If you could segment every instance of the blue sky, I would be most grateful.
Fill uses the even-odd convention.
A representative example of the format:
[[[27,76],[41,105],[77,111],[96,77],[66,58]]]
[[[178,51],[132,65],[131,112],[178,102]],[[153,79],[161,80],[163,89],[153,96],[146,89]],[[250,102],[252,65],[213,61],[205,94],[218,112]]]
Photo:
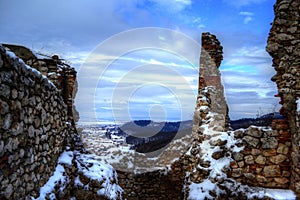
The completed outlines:
[[[63,1],[53,0],[29,0],[25,1],[9,0],[1,0],[0,27],[0,43],[11,43],[24,45],[38,52],[46,53],[50,55],[56,53],[70,62],[78,71],[79,91],[75,102],[81,118],[81,122],[96,121],[127,121],[133,119],[173,120],[172,121],[192,119],[197,91],[199,48],[201,33],[209,31],[217,36],[224,48],[224,59],[220,68],[231,118],[236,119],[243,117],[255,117],[259,109],[268,114],[279,101],[272,96],[276,93],[276,85],[269,80],[275,72],[271,65],[271,58],[265,51],[266,42],[273,18],[273,0],[139,0],[112,0],[108,1],[88,0],[67,0]]]

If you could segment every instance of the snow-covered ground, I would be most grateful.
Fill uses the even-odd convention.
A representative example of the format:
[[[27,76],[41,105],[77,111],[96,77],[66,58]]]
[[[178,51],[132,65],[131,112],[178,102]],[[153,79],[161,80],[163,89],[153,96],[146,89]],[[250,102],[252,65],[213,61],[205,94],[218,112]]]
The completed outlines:
[[[95,155],[91,154],[82,154],[78,152],[68,151],[64,151],[60,156],[55,170],[53,175],[52,175],[44,186],[40,188],[40,196],[34,200],[45,200],[47,195],[52,200],[56,199],[54,192],[56,187],[59,186],[59,191],[63,192],[68,184],[70,184],[70,180],[63,165],[72,166],[72,161],[75,156],[75,162],[77,162],[78,172],[83,174],[92,180],[95,180],[102,184],[102,189],[97,190],[97,194],[104,196],[109,199],[114,200],[118,198],[123,191],[121,187],[116,182],[110,180],[117,180],[117,176],[115,171],[112,166],[99,162],[99,157]],[[87,190],[89,186],[80,182],[79,176],[75,178],[74,187],[84,186]],[[70,198],[73,200],[76,200],[75,196]]]

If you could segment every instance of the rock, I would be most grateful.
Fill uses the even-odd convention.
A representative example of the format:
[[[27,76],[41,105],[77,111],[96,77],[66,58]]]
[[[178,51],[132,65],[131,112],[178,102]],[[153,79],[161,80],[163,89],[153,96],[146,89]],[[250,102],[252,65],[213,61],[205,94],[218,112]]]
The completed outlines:
[[[16,99],[18,96],[18,91],[15,89],[14,88],[11,92],[12,99]]]
[[[262,144],[262,148],[265,149],[270,149],[277,148],[278,146],[278,142],[275,137],[270,137],[268,138],[262,138],[261,140]]]
[[[87,185],[90,181],[90,179],[84,175],[83,174],[79,174],[79,178],[82,184],[83,183],[85,185]]]
[[[37,106],[36,105],[36,103],[35,96],[33,96],[29,98],[28,101],[29,105],[33,107]]]
[[[32,138],[35,136],[35,130],[33,126],[31,126],[33,125],[29,126],[28,131],[28,135],[31,139]]]
[[[2,155],[4,152],[4,141],[0,140],[0,154],[1,158],[3,155]]]
[[[269,166],[265,166],[263,170],[263,172],[265,175],[265,177],[277,177],[281,175],[281,173],[280,166],[278,165],[271,165]]]
[[[279,164],[283,162],[287,159],[287,156],[281,154],[274,156],[270,157],[270,161],[275,164]]]
[[[267,183],[268,181],[264,176],[258,175],[257,174],[256,179],[257,181],[261,183]]]
[[[5,115],[3,127],[4,130],[8,130],[11,126],[12,121],[12,117],[10,113],[9,113]]]
[[[237,139],[239,139],[243,137],[244,135],[244,131],[242,130],[237,130],[235,131],[234,132],[234,137]]]
[[[282,174],[283,177],[290,177],[291,175],[289,171],[283,171]]]
[[[210,145],[215,146],[223,146],[227,144],[227,140],[223,140],[219,139],[217,140],[211,140],[209,141]]]
[[[0,70],[3,66],[3,61],[0,55]]]
[[[262,136],[262,132],[256,127],[252,127],[252,126],[246,130],[245,133],[245,134],[253,137],[260,138]]]
[[[9,112],[9,104],[8,106],[7,102],[3,101],[0,99],[0,109],[1,107],[0,111],[1,115],[3,115]]]
[[[216,151],[218,152],[214,152],[212,155],[212,159],[213,157],[216,161],[217,160],[221,158],[224,157],[225,153],[224,151]]]
[[[286,178],[274,178],[275,182],[279,184],[285,184],[291,182]]]
[[[237,169],[238,167],[238,165],[236,161],[231,161],[230,163],[230,167],[233,169]]]
[[[7,199],[11,199],[11,196],[13,192],[13,188],[12,184],[9,184],[6,188],[4,192],[4,194]]]
[[[269,157],[270,156],[275,156],[276,154],[276,149],[268,149],[270,150],[265,150],[261,153],[263,153],[263,156]]]
[[[233,151],[232,156],[235,161],[242,161],[243,159],[243,154],[239,152],[234,152]]]
[[[277,151],[277,153],[284,154],[285,155],[289,153],[289,147],[283,144],[279,144]]]
[[[254,159],[252,155],[247,155],[249,156],[245,156],[245,158],[244,158],[246,163],[250,165],[250,164],[254,164]]]
[[[232,169],[232,175],[231,173],[232,177],[237,178],[242,176],[243,174],[242,169],[240,168],[236,168],[238,169]]]
[[[255,162],[258,164],[265,165],[266,161],[266,158],[264,156],[260,155],[255,159]]]
[[[256,179],[255,178],[255,175],[251,173],[244,173],[244,175],[247,179],[252,180]]]
[[[259,139],[249,136],[245,136],[244,138],[243,136],[243,141],[244,141],[249,145],[252,147],[257,147],[260,141],[259,140]]]
[[[258,149],[253,148],[251,151],[251,155],[252,155],[256,156],[261,154],[261,151]]]

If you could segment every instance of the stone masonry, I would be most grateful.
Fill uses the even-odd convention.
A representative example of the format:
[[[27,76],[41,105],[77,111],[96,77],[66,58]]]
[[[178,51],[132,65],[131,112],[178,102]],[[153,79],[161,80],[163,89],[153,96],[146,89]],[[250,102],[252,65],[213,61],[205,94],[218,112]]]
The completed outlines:
[[[119,186],[115,170],[110,166],[106,166],[100,163],[98,157],[87,153],[83,147],[79,136],[76,130],[73,108],[73,98],[76,91],[76,72],[56,57],[45,60],[38,59],[25,47],[14,45],[6,45],[6,49],[0,45],[0,199],[30,199],[39,197],[41,187],[48,183],[50,177],[55,173],[62,173],[58,178],[52,191],[48,191],[45,197],[40,197],[47,199],[69,199],[73,198],[80,199],[122,199],[122,190]],[[17,57],[9,50],[11,50],[24,59]],[[25,64],[24,60],[29,64],[33,64],[35,68]],[[61,155],[69,159],[60,159]],[[95,167],[100,171],[94,171]]]
[[[291,152],[291,138],[288,123],[283,119],[278,120],[274,120],[272,124],[272,129],[267,127],[259,127],[251,126],[246,129],[235,130],[234,135],[238,146],[243,147],[242,151],[232,153],[231,170],[229,176],[230,177],[243,184],[251,186],[258,186],[266,188],[281,188],[288,189],[290,182],[291,160],[290,156]]]
[[[297,107],[296,102],[300,97],[300,33],[299,35],[300,27],[300,0],[277,0],[274,8],[275,18],[272,24],[268,39],[268,44],[266,49],[273,59],[273,66],[277,73],[271,79],[276,82],[278,89],[278,94],[276,96],[281,98],[282,107],[280,111],[286,118],[288,122],[290,132],[291,132],[292,149],[291,154],[292,165],[291,174],[290,188],[294,190],[300,195],[300,147],[299,115],[297,113]]]
[[[55,168],[58,157],[63,150],[67,137],[71,135],[68,131],[68,118],[66,106],[57,89],[49,80],[34,69],[27,67],[23,61],[16,57],[12,56],[0,45],[0,109],[1,107],[0,123],[0,197],[3,196],[9,199],[18,199],[30,194],[34,196],[38,195],[39,187],[46,183]]]
[[[56,87],[62,97],[64,101],[67,106],[67,109],[69,120],[75,123],[79,120],[79,115],[74,105],[74,101],[77,90],[77,84],[76,75],[77,73],[74,68],[69,65],[62,59],[60,59],[58,55],[49,56],[41,54],[35,54],[29,49],[23,46],[18,45],[6,44],[2,45],[16,54],[15,55],[23,60],[26,64],[39,71],[43,75],[47,77]]]
[[[225,98],[224,91],[221,79],[221,75],[219,69],[221,62],[223,58],[223,48],[220,42],[214,35],[207,32],[202,34],[202,47],[200,57],[199,81],[199,93],[200,95],[200,90],[207,86],[211,86],[214,87],[214,91],[211,95],[212,102],[211,103],[211,112],[219,113],[224,116],[225,120],[225,124],[220,126],[222,132],[224,127],[228,130],[229,123],[228,110],[227,104]]]

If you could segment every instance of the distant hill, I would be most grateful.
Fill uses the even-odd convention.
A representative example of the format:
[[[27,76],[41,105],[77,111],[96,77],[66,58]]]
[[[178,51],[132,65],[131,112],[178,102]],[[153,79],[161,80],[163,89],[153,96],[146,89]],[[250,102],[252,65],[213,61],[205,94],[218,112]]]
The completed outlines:
[[[122,135],[126,135],[126,143],[131,144],[136,151],[142,153],[146,153],[155,151],[165,146],[174,139],[180,138],[188,134],[191,134],[192,130],[192,120],[180,122],[155,122],[148,120],[137,120],[139,121],[134,121],[126,123],[119,127],[119,132],[118,134]]]
[[[233,130],[236,130],[240,128],[247,128],[252,125],[259,126],[270,126],[272,122],[273,119],[280,119],[285,118],[277,112],[274,113],[270,113],[257,118],[245,118],[237,120],[234,120],[230,121],[230,125]]]

